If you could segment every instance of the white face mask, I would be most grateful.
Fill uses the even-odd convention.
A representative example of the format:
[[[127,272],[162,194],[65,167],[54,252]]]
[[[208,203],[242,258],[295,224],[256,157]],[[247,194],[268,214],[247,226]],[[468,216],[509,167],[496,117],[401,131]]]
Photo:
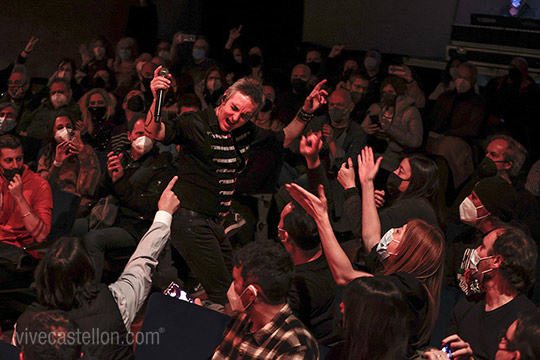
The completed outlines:
[[[384,260],[388,258],[390,254],[387,251],[388,246],[393,240],[393,236],[394,230],[395,229],[391,228],[383,235],[379,242],[377,246],[377,252],[379,255],[380,260]]]
[[[0,133],[7,133],[14,129],[16,125],[16,120],[14,119],[8,119],[5,117],[0,117]]]
[[[459,207],[460,218],[462,222],[470,225],[475,226],[478,221],[487,217],[488,214],[478,218],[478,209],[484,207],[483,205],[476,207],[470,198],[466,197],[462,202]]]
[[[57,143],[62,143],[62,142],[71,140],[72,131],[69,130],[65,127],[60,130],[57,130],[54,137]]]
[[[53,95],[52,94],[51,99],[52,105],[56,108],[57,108],[66,104],[67,102],[67,98],[65,94],[57,93]]]
[[[456,87],[456,91],[459,93],[464,93],[470,90],[472,86],[471,86],[470,82],[464,79],[460,78],[456,79],[458,80],[455,80]]]
[[[377,60],[374,58],[370,56],[369,56],[364,59],[364,65],[367,70],[372,70],[376,68],[377,64]]]
[[[132,142],[132,146],[136,152],[142,155],[152,149],[153,145],[153,140],[147,136],[143,135],[144,136],[139,137]]]
[[[255,297],[257,296],[257,292],[256,288],[252,285],[250,285],[244,289],[244,290],[239,296],[234,288],[234,282],[232,282],[228,291],[227,292],[227,297],[232,310],[236,312],[242,312],[249,308],[253,303],[254,299],[251,303],[244,307],[244,306],[241,300],[241,296],[249,289],[254,293]]]

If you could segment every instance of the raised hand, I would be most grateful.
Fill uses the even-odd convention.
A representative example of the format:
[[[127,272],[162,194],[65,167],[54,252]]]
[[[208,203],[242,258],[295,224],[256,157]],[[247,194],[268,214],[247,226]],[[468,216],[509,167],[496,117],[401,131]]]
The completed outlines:
[[[380,164],[382,160],[382,156],[380,157],[374,163],[374,158],[372,148],[366,146],[361,152],[358,156],[358,173],[360,181],[362,184],[373,181],[378,171]]]
[[[296,184],[292,183],[290,184],[285,184],[286,189],[289,193],[306,211],[309,215],[313,217],[316,221],[321,220],[328,216],[328,211],[327,200],[325,196],[324,189],[323,185],[319,185],[319,197],[318,197]]]
[[[36,44],[39,40],[37,37],[33,36],[31,38],[26,45],[23,52],[27,54],[27,55],[31,53],[33,51]]]
[[[154,77],[150,85],[152,93],[155,99],[157,90],[166,90],[170,88],[171,87],[171,83],[172,75],[168,73],[166,77],[162,76],[159,76],[159,73],[162,68],[162,66],[157,67],[154,72]]]
[[[180,201],[172,190],[174,186],[178,179],[178,176],[174,176],[169,183],[163,192],[158,202],[158,209],[165,211],[172,215],[178,209],[180,205]]]
[[[240,27],[233,28],[229,30],[229,38],[232,40],[234,40],[241,36],[242,25],[238,26]]]
[[[308,96],[305,100],[303,107],[303,110],[308,113],[312,113],[318,109],[322,105],[326,103],[326,98],[328,94],[326,90],[322,89],[322,86],[327,82],[326,78],[316,85],[312,92]]]
[[[342,186],[346,190],[350,188],[354,188],[356,186],[355,179],[355,171],[353,166],[353,162],[351,158],[348,158],[347,162],[343,162],[338,173],[337,179]]]
[[[308,163],[308,167],[311,168],[318,166],[319,160],[319,153],[322,146],[321,132],[311,132],[306,136],[302,136],[300,143],[299,151],[306,159]]]
[[[339,55],[344,50],[345,46],[343,45],[334,45],[331,50],[328,56],[329,58],[333,58]]]

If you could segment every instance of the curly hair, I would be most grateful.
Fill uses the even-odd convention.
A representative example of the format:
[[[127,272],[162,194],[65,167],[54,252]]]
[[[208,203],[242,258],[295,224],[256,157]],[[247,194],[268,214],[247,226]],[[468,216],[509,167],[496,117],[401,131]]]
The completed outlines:
[[[499,269],[503,277],[519,292],[525,293],[534,282],[536,277],[537,247],[535,242],[521,230],[512,226],[507,225],[497,230],[497,237],[493,245],[492,255],[501,255],[503,259],[502,263]]]

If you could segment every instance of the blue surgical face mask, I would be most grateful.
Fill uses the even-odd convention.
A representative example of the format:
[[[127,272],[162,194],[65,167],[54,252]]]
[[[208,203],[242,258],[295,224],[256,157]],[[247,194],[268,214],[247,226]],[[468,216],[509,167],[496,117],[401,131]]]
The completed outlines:
[[[204,59],[205,55],[205,51],[201,49],[194,48],[192,52],[193,59],[200,60]]]

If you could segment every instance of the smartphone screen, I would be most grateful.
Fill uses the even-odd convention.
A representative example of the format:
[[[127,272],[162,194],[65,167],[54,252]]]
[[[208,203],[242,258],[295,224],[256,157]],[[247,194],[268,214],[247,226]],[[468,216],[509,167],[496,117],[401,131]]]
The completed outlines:
[[[378,115],[370,115],[370,119],[372,124],[379,125],[380,125],[379,119]]]
[[[171,282],[171,283],[164,292],[164,294],[173,297],[187,302],[194,303],[194,299],[189,296],[185,291],[181,289],[179,285],[174,282]]]

